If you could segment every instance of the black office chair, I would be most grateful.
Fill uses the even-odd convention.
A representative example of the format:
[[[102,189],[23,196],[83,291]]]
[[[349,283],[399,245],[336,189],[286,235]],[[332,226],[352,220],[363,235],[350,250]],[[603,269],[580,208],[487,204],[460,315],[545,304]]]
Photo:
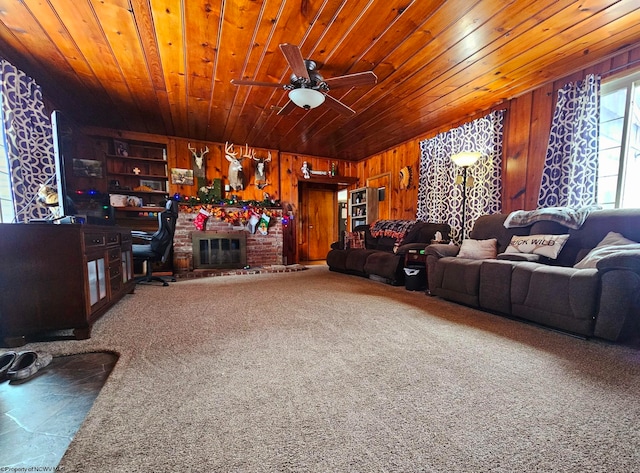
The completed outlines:
[[[136,278],[136,283],[149,283],[153,281],[162,282],[164,287],[168,285],[168,280],[175,282],[177,280],[173,277],[164,278],[152,275],[152,263],[157,262],[165,263],[171,254],[178,212],[178,207],[177,202],[173,200],[168,200],[165,206],[165,210],[159,214],[158,223],[158,230],[152,234],[136,231],[132,231],[132,238],[143,240],[150,242],[145,244],[132,244],[132,251],[134,263],[146,263],[146,275]]]

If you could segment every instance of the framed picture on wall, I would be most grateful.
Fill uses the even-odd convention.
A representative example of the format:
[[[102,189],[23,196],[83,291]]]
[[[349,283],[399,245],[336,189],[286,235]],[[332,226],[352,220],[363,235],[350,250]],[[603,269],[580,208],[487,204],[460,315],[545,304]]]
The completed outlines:
[[[192,169],[171,168],[171,183],[179,185],[194,185],[194,173]]]
[[[163,184],[161,181],[147,180],[140,180],[140,186],[143,186],[148,187],[155,191],[164,191]]]
[[[73,159],[73,175],[77,177],[82,177],[103,178],[103,169],[102,162],[97,160],[81,159]]]
[[[129,155],[129,146],[126,142],[114,139],[113,141],[114,145],[114,151],[115,155],[120,156],[125,156],[125,157]]]

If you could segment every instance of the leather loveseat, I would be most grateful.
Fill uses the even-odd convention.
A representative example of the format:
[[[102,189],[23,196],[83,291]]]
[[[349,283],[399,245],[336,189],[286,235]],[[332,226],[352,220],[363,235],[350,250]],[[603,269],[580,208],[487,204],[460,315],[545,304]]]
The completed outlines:
[[[389,236],[382,236],[374,237],[371,233],[371,225],[361,225],[354,228],[355,232],[364,234],[364,248],[345,248],[343,239],[332,244],[326,258],[327,264],[330,270],[340,272],[377,279],[392,285],[403,285],[405,280],[404,267],[405,255],[410,250],[423,250],[434,239],[436,232],[440,232],[444,240],[449,240],[450,228],[449,224],[437,224],[418,221],[411,228],[404,237],[401,245],[397,246],[397,239]]]
[[[587,337],[597,337],[612,341],[622,340],[636,335],[640,316],[640,254],[639,245],[629,244],[625,246],[602,248],[602,241],[613,231],[634,242],[640,242],[640,209],[593,210],[578,229],[572,229],[553,221],[537,221],[525,227],[505,228],[506,214],[485,215],[477,220],[469,237],[475,241],[497,239],[497,257],[487,259],[457,258],[460,247],[453,245],[430,245],[426,250],[428,282],[430,294],[470,306],[535,322],[550,327]],[[568,238],[555,260],[530,254],[505,253],[514,235],[555,235],[568,234]],[[596,267],[580,268],[573,267],[587,256],[593,257],[594,251],[606,255],[591,263]],[[612,250],[605,254],[601,250]]]

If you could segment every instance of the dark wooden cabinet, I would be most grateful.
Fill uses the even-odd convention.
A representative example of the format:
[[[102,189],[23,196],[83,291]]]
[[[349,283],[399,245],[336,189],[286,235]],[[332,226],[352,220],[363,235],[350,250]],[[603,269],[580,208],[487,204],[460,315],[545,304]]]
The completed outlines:
[[[92,225],[12,224],[0,224],[0,343],[4,346],[19,346],[31,340],[37,340],[53,331],[72,330],[76,339],[89,338],[92,324],[126,293],[132,293],[135,287],[131,246],[132,242],[130,231],[117,227]]]

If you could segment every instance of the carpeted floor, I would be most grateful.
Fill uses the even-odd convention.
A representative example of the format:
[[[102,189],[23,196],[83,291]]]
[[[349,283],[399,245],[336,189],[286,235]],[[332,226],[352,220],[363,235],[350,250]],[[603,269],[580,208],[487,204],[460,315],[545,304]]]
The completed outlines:
[[[263,472],[286,471],[315,472],[479,472],[551,471],[558,472],[637,472],[640,458],[640,352],[632,348],[579,339],[365,279],[330,272],[319,265],[302,272],[234,276],[178,282],[166,287],[141,286],[107,313],[95,326],[91,340],[42,343],[27,346],[62,354],[112,349],[122,355],[61,463],[65,472]]]

